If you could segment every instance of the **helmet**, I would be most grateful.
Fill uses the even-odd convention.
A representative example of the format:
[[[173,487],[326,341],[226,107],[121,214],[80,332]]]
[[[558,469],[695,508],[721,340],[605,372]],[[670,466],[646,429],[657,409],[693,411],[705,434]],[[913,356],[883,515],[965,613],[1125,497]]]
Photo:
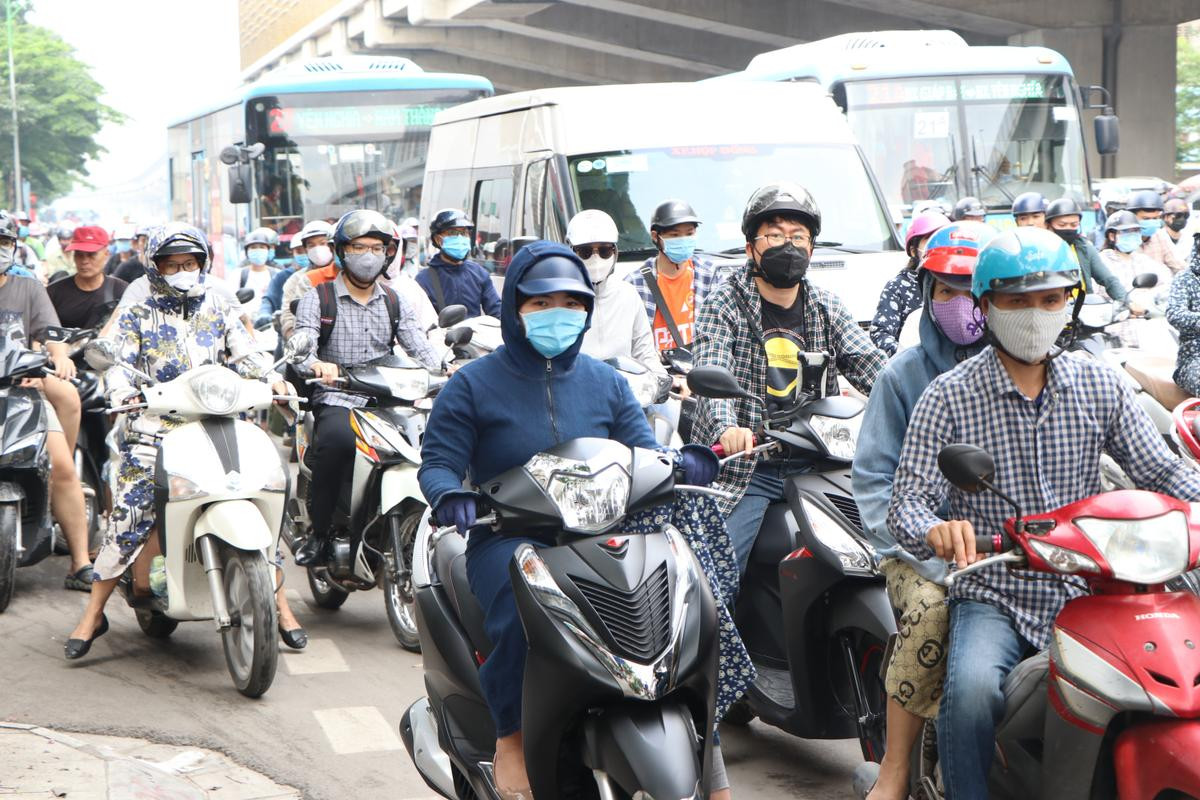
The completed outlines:
[[[920,267],[944,283],[957,289],[970,289],[975,265],[980,252],[996,235],[996,231],[989,225],[973,221],[963,221],[949,224],[938,229],[929,237]]]
[[[928,212],[936,212],[948,216],[951,212],[951,208],[939,200],[921,200],[913,203],[911,210],[911,215],[916,216]]]
[[[303,244],[308,239],[317,236],[324,236],[328,238],[332,238],[334,234],[333,226],[323,220],[318,219],[307,222],[301,230],[293,236],[293,243],[298,241]]]
[[[971,196],[961,198],[955,205],[952,214],[953,220],[960,221],[968,217],[982,217],[986,216],[986,209],[978,198]]]
[[[55,236],[59,239],[70,239],[72,236],[75,228],[71,226],[61,226],[55,230]]]
[[[1068,197],[1061,197],[1051,202],[1047,207],[1045,213],[1045,217],[1047,221],[1059,217],[1073,215],[1077,215],[1082,216],[1083,212],[1082,208],[1075,199]]]
[[[394,245],[386,250],[383,267],[385,271],[396,255],[394,229],[394,224],[380,213],[372,210],[356,210],[347,213],[340,218],[332,236],[334,251],[339,262],[344,264],[344,248],[352,240],[360,237],[367,236],[378,239],[386,245]]]
[[[123,223],[114,228],[112,236],[112,240],[130,240],[134,238],[136,229],[135,225],[128,223]]]
[[[950,220],[938,211],[927,211],[913,217],[911,224],[907,233],[905,246],[907,252],[921,238],[951,224]]]
[[[203,232],[188,224],[180,222],[172,222],[151,231],[146,251],[148,259],[155,266],[158,258],[169,255],[184,254],[194,254],[200,262],[202,271],[206,271],[211,262],[211,248],[207,239]]]
[[[518,293],[526,297],[548,294],[561,291],[586,297],[590,300],[594,299],[594,292],[580,264],[574,258],[555,254],[547,256],[536,262],[524,271],[517,286]]]
[[[1114,185],[1107,185],[1100,190],[1098,198],[1101,207],[1106,209],[1111,206],[1124,206],[1128,198],[1128,194],[1118,186]]]
[[[1129,210],[1157,210],[1161,211],[1163,208],[1163,203],[1161,195],[1157,191],[1151,190],[1141,190],[1131,194],[1126,205]]]
[[[580,212],[571,219],[567,227],[566,236],[567,243],[572,246],[591,243],[616,243],[619,237],[618,229],[610,216],[605,212],[594,209],[588,209]]]
[[[978,300],[991,291],[1028,292],[1077,286],[1082,281],[1079,265],[1068,244],[1055,234],[1043,229],[1026,227],[1009,230],[996,236],[980,251],[972,281],[972,293]]]
[[[137,226],[134,231],[134,238],[149,237],[156,226],[157,225],[143,224]]]
[[[1127,210],[1119,210],[1108,216],[1104,228],[1106,234],[1110,231],[1140,231],[1140,223],[1134,212]]]
[[[430,224],[430,233],[431,237],[453,228],[474,228],[474,223],[463,210],[452,208],[448,208],[437,212]]]
[[[243,243],[244,247],[248,247],[252,245],[264,245],[273,248],[278,242],[278,237],[272,229],[260,227],[249,232],[245,237]]]
[[[403,240],[416,240],[419,235],[419,223],[417,219],[413,217],[408,217],[399,225],[399,238]]]
[[[651,221],[651,231],[657,231],[688,223],[699,225],[701,221],[689,203],[681,200],[668,200],[658,205],[653,214]],[[588,240],[592,241],[608,241],[606,240]]]
[[[810,230],[811,237],[815,241],[821,229],[821,214],[815,200],[807,190],[797,184],[790,183],[768,185],[760,188],[751,195],[743,212],[742,231],[747,241],[751,241],[764,220],[780,215],[798,217]]]
[[[0,211],[0,238],[16,240],[18,239],[19,220],[9,212],[5,211]]]
[[[1012,213],[1014,217],[1019,215],[1045,212],[1047,208],[1046,200],[1040,193],[1031,191],[1020,194],[1013,200],[1012,209]]]

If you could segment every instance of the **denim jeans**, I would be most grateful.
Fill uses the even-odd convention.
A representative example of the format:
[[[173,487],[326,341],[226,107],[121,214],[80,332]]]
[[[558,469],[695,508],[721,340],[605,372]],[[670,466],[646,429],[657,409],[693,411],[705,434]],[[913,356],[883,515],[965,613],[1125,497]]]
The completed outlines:
[[[746,492],[728,516],[726,524],[738,564],[739,574],[745,575],[750,555],[759,532],[766,510],[770,504],[784,499],[784,477],[791,471],[785,464],[765,462],[756,465]]]
[[[956,600],[951,603],[947,672],[938,721],[938,747],[947,800],[985,800],[988,796],[988,775],[993,761],[995,730],[1004,713],[1003,683],[1009,674],[1032,648],[1017,631],[1010,617],[996,606],[978,601]]]

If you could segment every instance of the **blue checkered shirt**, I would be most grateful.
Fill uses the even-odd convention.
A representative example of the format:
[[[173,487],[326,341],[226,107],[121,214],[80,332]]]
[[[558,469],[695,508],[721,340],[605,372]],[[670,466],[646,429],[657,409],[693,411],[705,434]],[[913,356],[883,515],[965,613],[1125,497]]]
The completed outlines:
[[[691,261],[693,272],[694,309],[698,311],[711,290],[717,286],[727,274],[710,262],[694,257]],[[656,256],[647,259],[642,266],[629,273],[624,279],[635,287],[644,304],[649,323],[653,329],[657,306],[653,296],[642,274],[642,269],[648,267],[656,273],[655,265]],[[676,325],[680,324],[681,320],[676,320]]]
[[[1171,453],[1150,418],[1137,403],[1132,392],[1110,368],[1089,358],[1066,353],[1049,362],[1046,386],[1039,401],[1030,400],[1019,392],[991,346],[935,379],[924,392],[911,417],[896,474],[887,524],[902,546],[921,560],[934,556],[925,539],[929,530],[941,521],[936,512],[948,500],[951,520],[969,520],[978,534],[996,535],[1014,511],[994,493],[969,494],[951,487],[937,468],[937,452],[950,443],[969,443],[987,450],[996,460],[995,486],[1018,503],[1025,515],[1041,514],[1101,492],[1100,458],[1103,451],[1112,456],[1138,487],[1191,501],[1200,500],[1200,475]],[[1067,600],[1084,592],[1082,581],[995,565],[953,583],[950,599],[968,599],[997,605],[1011,617],[1022,636],[1040,649],[1047,645],[1052,622]]]

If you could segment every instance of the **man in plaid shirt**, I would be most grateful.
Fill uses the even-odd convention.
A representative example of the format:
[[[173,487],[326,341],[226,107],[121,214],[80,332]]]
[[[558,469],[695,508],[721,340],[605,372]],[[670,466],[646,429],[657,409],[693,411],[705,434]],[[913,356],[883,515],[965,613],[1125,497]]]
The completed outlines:
[[[1139,486],[1189,500],[1200,500],[1200,476],[1171,454],[1153,424],[1119,376],[1097,361],[1068,353],[1054,354],[1054,341],[1077,310],[1080,273],[1068,246],[1048,231],[1029,228],[998,235],[980,254],[971,290],[987,316],[987,334],[992,346],[932,381],[913,411],[895,478],[887,524],[902,546],[920,559],[936,555],[964,566],[984,556],[975,552],[975,534],[998,534],[1014,510],[995,493],[969,494],[953,488],[940,473],[936,456],[945,445],[964,442],[986,449],[996,460],[995,487],[1018,503],[1024,514],[1043,513],[1101,492],[1100,455],[1107,451]],[[954,581],[949,594],[951,606],[949,657],[938,725],[940,760],[949,798],[984,798],[994,749],[995,724],[1004,716],[1003,682],[1018,662],[1033,650],[1046,647],[1053,621],[1065,602],[1083,591],[1080,581],[994,566]],[[937,513],[948,501],[950,513],[944,522]]]
[[[837,395],[839,369],[861,391],[867,394],[886,360],[837,297],[812,285],[804,276],[821,224],[820,211],[810,194],[799,185],[774,185],[761,188],[750,199],[742,219],[748,259],[746,269],[718,285],[701,308],[697,325],[695,364],[729,367],[743,388],[772,404],[790,405],[799,378],[798,355],[803,352],[824,352],[830,357],[825,392]],[[764,515],[771,502],[783,501],[784,478],[804,465],[748,458],[726,463],[717,486],[736,495],[736,501],[721,501],[740,570],[744,573]],[[752,451],[754,433],[762,424],[762,405],[746,399],[718,400],[701,398],[692,440],[707,445],[719,441],[728,454]]]

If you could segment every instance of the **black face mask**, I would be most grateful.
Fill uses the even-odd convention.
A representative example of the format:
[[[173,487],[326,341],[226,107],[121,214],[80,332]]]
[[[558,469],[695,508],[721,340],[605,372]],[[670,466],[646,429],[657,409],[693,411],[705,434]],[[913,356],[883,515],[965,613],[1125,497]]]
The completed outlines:
[[[790,242],[786,242],[782,245],[769,248],[761,253],[756,272],[774,287],[782,289],[796,287],[804,277],[809,264],[809,254],[804,250],[798,249]]]
[[[1053,229],[1053,232],[1069,244],[1073,243],[1080,233],[1079,228],[1071,228],[1069,229]]]
[[[1186,226],[1188,222],[1188,216],[1185,214],[1180,214],[1176,215],[1171,215],[1166,221],[1167,227],[1176,232],[1182,231]]]

